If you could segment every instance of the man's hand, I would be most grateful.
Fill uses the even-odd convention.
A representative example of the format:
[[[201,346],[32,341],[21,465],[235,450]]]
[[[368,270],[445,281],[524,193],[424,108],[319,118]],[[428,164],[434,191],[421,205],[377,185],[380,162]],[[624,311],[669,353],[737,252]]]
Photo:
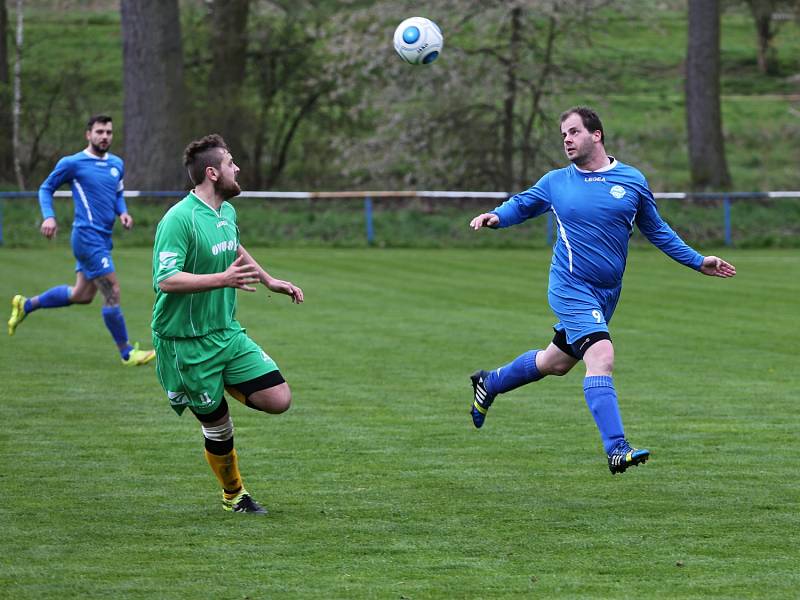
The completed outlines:
[[[736,270],[733,265],[718,257],[714,256],[706,256],[699,270],[705,275],[726,278],[732,277],[736,274]]]
[[[241,289],[250,292],[254,292],[257,290],[247,284],[260,283],[258,272],[255,266],[245,261],[244,257],[240,255],[222,274],[224,287],[229,287]]]
[[[296,286],[290,282],[273,278],[265,285],[272,291],[285,294],[291,297],[293,303],[299,304],[304,301],[304,297],[302,289]]]
[[[130,230],[132,227],[134,222],[132,216],[126,212],[119,215],[119,219],[122,225],[126,230]]]
[[[55,218],[51,217],[47,217],[42,223],[40,229],[42,235],[49,239],[53,239],[56,235],[58,227]]]
[[[479,215],[471,220],[470,226],[473,230],[477,230],[485,226],[493,227],[499,224],[499,218],[496,214],[490,213],[484,213]]]

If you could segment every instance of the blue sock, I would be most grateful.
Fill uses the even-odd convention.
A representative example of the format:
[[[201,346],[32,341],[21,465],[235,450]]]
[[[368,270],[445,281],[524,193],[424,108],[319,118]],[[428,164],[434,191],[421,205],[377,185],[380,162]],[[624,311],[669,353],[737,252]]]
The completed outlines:
[[[624,436],[624,431],[618,405],[616,393],[611,376],[587,376],[584,380],[584,387],[585,399],[600,432],[605,452],[608,454]]]
[[[532,350],[522,354],[506,365],[492,371],[487,376],[484,381],[484,385],[488,393],[493,394],[497,394],[510,391],[528,383],[540,380],[543,376],[536,366],[535,360],[539,350]]]
[[[33,303],[31,298],[27,299],[24,305],[25,312],[29,313],[39,308],[54,308],[72,305],[70,298],[71,288],[67,285],[61,285],[49,289],[38,296],[38,303]]]
[[[120,306],[103,306],[102,313],[105,324],[112,336],[119,349],[123,359],[127,360],[132,347],[128,342],[128,336],[124,318]]]

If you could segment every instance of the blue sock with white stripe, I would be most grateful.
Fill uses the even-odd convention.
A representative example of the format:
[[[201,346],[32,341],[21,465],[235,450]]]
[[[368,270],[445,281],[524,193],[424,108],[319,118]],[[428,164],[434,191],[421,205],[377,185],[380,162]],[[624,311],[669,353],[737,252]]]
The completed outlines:
[[[587,376],[584,380],[584,390],[586,402],[600,432],[604,449],[607,455],[613,449],[620,440],[624,439],[624,432],[615,389],[613,385],[613,380],[611,376]]]
[[[122,359],[127,361],[132,347],[128,342],[128,335],[125,321],[120,306],[103,306],[102,313],[105,324],[112,336],[119,349]]]
[[[27,314],[41,308],[54,308],[72,305],[70,298],[71,292],[71,287],[67,285],[61,285],[49,289],[38,296],[34,298],[29,298],[25,301],[24,306],[25,313]]]
[[[522,354],[506,365],[489,372],[484,381],[484,386],[489,394],[493,395],[510,391],[525,384],[543,379],[543,376],[536,366],[536,356],[540,350],[532,350]]]

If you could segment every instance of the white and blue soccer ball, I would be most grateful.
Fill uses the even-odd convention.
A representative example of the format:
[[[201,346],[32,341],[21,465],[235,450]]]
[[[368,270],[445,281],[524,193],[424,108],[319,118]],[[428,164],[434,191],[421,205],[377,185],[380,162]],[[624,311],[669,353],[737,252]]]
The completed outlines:
[[[402,21],[395,31],[393,41],[396,52],[407,62],[413,65],[430,64],[438,58],[443,46],[443,38],[440,28],[432,21],[423,17],[412,17]]]

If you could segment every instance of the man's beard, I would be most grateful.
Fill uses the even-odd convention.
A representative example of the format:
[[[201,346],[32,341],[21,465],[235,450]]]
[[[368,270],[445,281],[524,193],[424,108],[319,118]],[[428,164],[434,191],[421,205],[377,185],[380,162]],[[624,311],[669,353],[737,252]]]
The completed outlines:
[[[590,160],[591,156],[591,148],[583,147],[577,147],[575,153],[569,160],[579,168],[583,168]]]
[[[99,145],[92,142],[91,146],[93,150],[96,154],[101,155],[105,153],[108,149],[110,144],[106,143],[105,148],[100,147]]]
[[[233,197],[237,196],[241,191],[239,184],[234,180],[227,181],[219,180],[214,183],[215,193],[219,196],[226,200]]]

